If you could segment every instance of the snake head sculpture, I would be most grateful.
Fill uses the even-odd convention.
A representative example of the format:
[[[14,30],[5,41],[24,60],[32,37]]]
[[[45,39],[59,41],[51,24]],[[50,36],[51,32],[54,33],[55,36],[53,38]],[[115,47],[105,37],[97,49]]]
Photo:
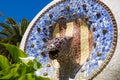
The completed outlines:
[[[59,66],[55,66],[54,67],[59,70],[57,70],[55,71],[59,74],[58,75],[59,80],[69,80],[69,78],[75,79],[74,78],[77,72],[81,67],[82,65],[85,61],[87,57],[85,56],[88,56],[90,51],[92,47],[92,42],[93,38],[92,35],[91,37],[92,33],[88,28],[89,27],[84,26],[80,26],[78,23],[81,23],[81,25],[84,24],[84,25],[86,24],[80,21],[82,20],[78,20],[78,22],[77,24],[76,22],[65,23],[67,24],[65,25],[59,25],[58,27],[60,31],[57,31],[60,33],[53,33],[56,34],[60,34],[59,36],[61,37],[54,36],[56,37],[55,39],[53,35],[53,39],[48,41],[46,44],[46,49],[49,55],[49,57],[51,60],[51,62],[54,62],[56,59],[57,63],[56,64],[59,64]],[[64,29],[64,27],[65,26],[68,28]],[[53,63],[54,66],[55,64],[56,63]],[[87,50],[86,48],[87,46]]]
[[[46,43],[47,48],[46,49],[48,53],[50,58],[52,59],[56,59],[58,57],[58,53],[64,51],[66,51],[69,46],[71,41],[72,41],[72,37],[66,36],[61,36],[63,37],[58,37],[51,40]]]

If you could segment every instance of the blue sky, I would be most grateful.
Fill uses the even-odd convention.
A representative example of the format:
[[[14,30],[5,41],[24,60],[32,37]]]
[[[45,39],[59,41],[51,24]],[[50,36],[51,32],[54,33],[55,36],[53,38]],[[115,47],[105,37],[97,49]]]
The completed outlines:
[[[0,22],[5,22],[5,20],[7,17],[11,17],[17,21],[17,22],[21,22],[19,21],[24,18],[24,17],[28,19],[30,21],[34,18],[37,13],[49,3],[53,0],[1,0],[0,3],[0,13],[4,14],[2,15],[4,16],[0,17]]]

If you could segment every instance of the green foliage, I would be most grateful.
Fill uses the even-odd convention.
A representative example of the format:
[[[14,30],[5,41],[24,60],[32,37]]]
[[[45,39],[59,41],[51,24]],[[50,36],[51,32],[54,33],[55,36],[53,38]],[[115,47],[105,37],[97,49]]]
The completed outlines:
[[[10,64],[7,58],[1,55],[0,56],[0,68],[2,69],[7,68],[11,65]]]
[[[15,46],[8,44],[1,44],[4,45],[6,48],[10,53],[14,59],[12,60],[16,60],[14,64],[10,64],[6,57],[5,57],[2,55],[0,55],[0,66],[2,70],[0,72],[0,80],[50,80],[49,78],[41,77],[42,76],[37,76],[34,74],[35,72],[36,71],[42,67],[42,66],[36,59],[28,57],[26,57],[25,53],[21,50]],[[13,57],[17,57],[19,59],[17,59]],[[24,60],[28,60],[27,62]],[[12,52],[13,50],[13,54]]]
[[[0,72],[0,79],[5,80],[7,79],[12,80],[12,78],[16,76],[18,70],[20,65],[18,64],[13,64],[15,65],[12,65],[8,68],[4,69],[1,71]],[[14,79],[13,78],[13,80],[14,80]]]
[[[19,46],[19,45],[24,34],[29,24],[29,21],[25,18],[22,19],[19,23],[17,22],[12,18],[8,17],[7,19],[6,17],[6,22],[2,23],[1,21],[0,23],[0,27],[2,27],[2,31],[0,31],[0,43],[7,43],[12,44],[18,46]],[[0,45],[0,54],[5,55],[9,60],[10,61],[12,62],[10,63],[14,63],[10,55],[9,54],[9,53],[5,48],[4,46]]]
[[[30,73],[26,74],[17,80],[51,80],[47,78],[34,76],[34,74],[28,74]]]
[[[1,43],[1,44],[5,46],[5,47],[9,52],[9,53],[12,57],[15,63],[19,62],[20,58],[19,60],[19,57],[27,57],[27,55],[21,50],[17,47],[13,45]]]

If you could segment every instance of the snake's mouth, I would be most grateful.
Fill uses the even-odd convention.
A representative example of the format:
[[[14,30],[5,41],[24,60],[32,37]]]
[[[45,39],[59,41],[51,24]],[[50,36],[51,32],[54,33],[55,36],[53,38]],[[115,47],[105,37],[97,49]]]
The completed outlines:
[[[50,59],[54,60],[55,59],[58,57],[59,50],[53,50],[48,52]]]

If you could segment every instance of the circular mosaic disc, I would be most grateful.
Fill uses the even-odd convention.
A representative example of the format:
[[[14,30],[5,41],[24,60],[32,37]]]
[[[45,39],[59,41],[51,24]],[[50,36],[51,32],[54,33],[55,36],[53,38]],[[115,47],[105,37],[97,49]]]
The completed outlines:
[[[81,78],[91,80],[103,70],[110,60],[112,56],[114,53],[117,42],[117,27],[116,22],[112,13],[110,9],[102,2],[98,0],[56,0],[54,1],[53,1],[41,11],[40,12],[33,20],[30,24],[25,34],[21,43],[21,49],[23,49],[28,55],[29,56],[33,56],[38,59],[38,61],[44,66],[38,72],[40,76],[43,76],[51,78],[53,80],[64,80],[75,79],[76,80]],[[76,74],[79,74],[79,78],[75,78]]]

